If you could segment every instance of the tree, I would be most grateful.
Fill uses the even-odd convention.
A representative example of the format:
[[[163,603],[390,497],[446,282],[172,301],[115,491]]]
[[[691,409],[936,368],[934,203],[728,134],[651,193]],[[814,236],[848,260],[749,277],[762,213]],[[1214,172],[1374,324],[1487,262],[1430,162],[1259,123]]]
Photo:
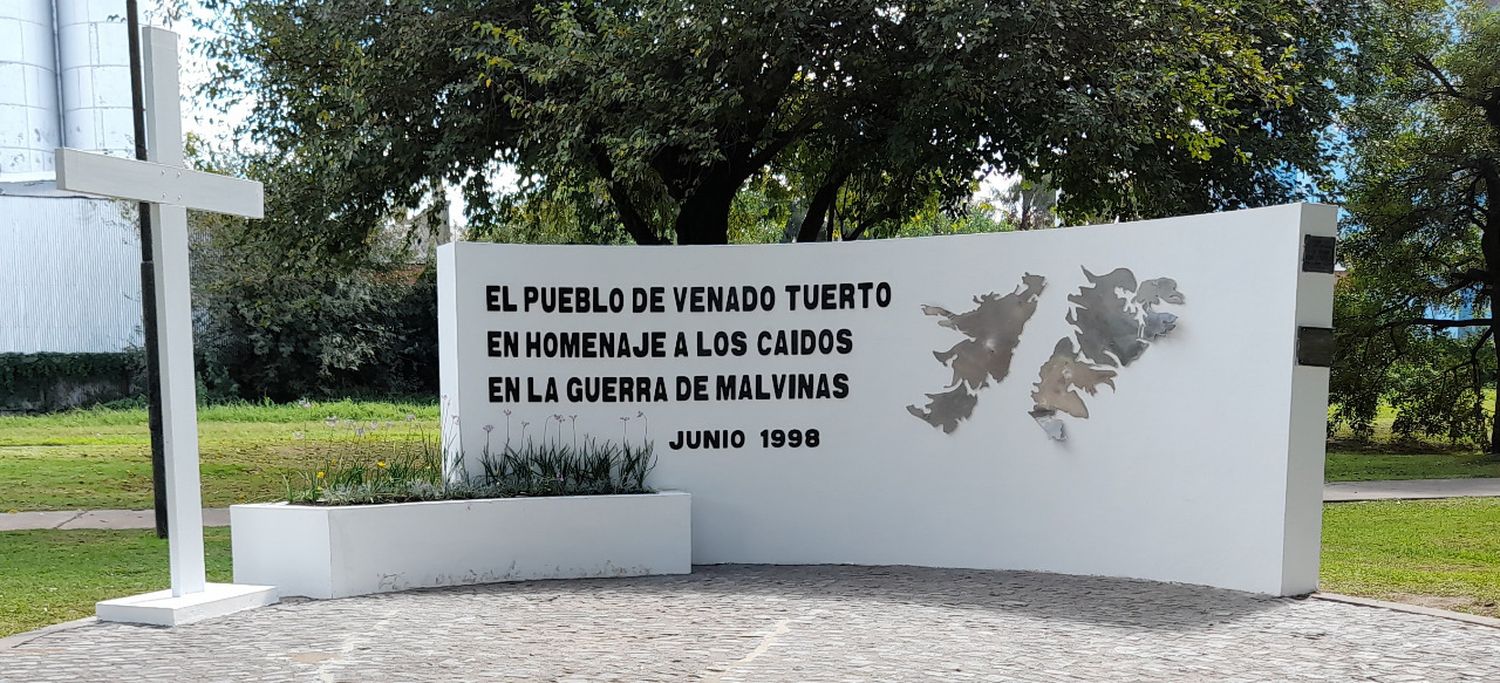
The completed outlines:
[[[1005,212],[1010,220],[1021,230],[1031,230],[1051,227],[1055,225],[1054,209],[1058,198],[1057,190],[1049,185],[1046,178],[1037,181],[1018,177],[1011,185],[1001,192],[998,198],[1006,207]]]
[[[332,228],[286,239],[341,254],[360,246],[380,214],[420,202],[438,181],[464,185],[473,222],[492,222],[531,196],[570,204],[590,220],[605,205],[619,227],[639,244],[728,242],[737,197],[770,175],[794,190],[805,214],[795,234],[800,239],[889,235],[934,200],[952,214],[964,210],[976,176],[993,170],[1049,180],[1062,194],[1056,211],[1065,218],[1154,216],[1268,204],[1306,195],[1324,170],[1324,134],[1339,103],[1330,85],[1347,32],[1345,4],[1300,0],[1010,0],[875,1],[587,0],[542,3],[524,0],[207,0],[219,38],[201,47],[221,68],[208,93],[226,101],[245,96],[255,103],[247,133],[310,176],[309,224]],[[486,180],[497,163],[514,164],[523,179],[521,200],[495,196]]]
[[[1493,199],[1500,184],[1500,16],[1479,0],[1449,4],[1443,0],[1388,0],[1372,7],[1371,30],[1359,37],[1354,98],[1344,122],[1349,140],[1348,211],[1341,257],[1357,278],[1341,296],[1348,297],[1340,321],[1344,365],[1374,353],[1385,359],[1378,367],[1422,368],[1428,382],[1401,382],[1401,373],[1383,373],[1356,383],[1335,383],[1333,396],[1362,421],[1372,419],[1374,402],[1382,397],[1400,405],[1417,406],[1449,425],[1470,425],[1464,430],[1500,454],[1500,411],[1493,411],[1487,439],[1475,403],[1494,376],[1497,323],[1493,310],[1496,269],[1500,267],[1500,204]],[[1449,389],[1444,400],[1433,399],[1434,384]],[[1397,419],[1417,420],[1416,412]]]
[[[1392,436],[1403,441],[1423,437],[1484,446],[1489,438],[1484,387],[1495,374],[1494,356],[1485,353],[1478,333],[1455,335],[1446,330],[1413,325],[1372,324],[1368,321],[1400,320],[1403,315],[1420,315],[1421,311],[1408,308],[1395,316],[1378,283],[1366,282],[1367,276],[1379,280],[1380,273],[1358,267],[1341,278],[1335,290],[1335,320],[1337,351],[1330,384],[1330,432],[1346,425],[1357,440],[1366,441],[1373,435],[1375,421],[1382,403],[1390,405],[1396,412],[1391,428]]]
[[[268,199],[265,220],[252,221],[220,214],[191,213],[194,316],[198,367],[205,397],[290,401],[304,397],[369,394],[385,396],[429,393],[437,390],[436,276],[422,261],[431,254],[414,253],[408,234],[386,223],[360,256],[334,259],[277,242],[275,236],[301,233],[285,226],[297,220],[311,182],[298,169],[281,167],[266,158],[214,151],[190,135],[187,156],[197,168],[251,177],[265,183]],[[405,223],[422,226],[422,216],[391,216]]]

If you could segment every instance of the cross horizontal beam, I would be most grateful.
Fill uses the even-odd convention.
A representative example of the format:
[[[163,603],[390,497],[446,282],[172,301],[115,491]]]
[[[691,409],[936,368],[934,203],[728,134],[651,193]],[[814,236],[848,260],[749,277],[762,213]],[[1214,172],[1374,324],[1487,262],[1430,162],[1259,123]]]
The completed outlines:
[[[190,209],[209,211],[258,219],[264,216],[264,195],[262,183],[150,162],[115,157],[72,149],[62,148],[57,150],[55,165],[58,189],[143,202],[183,206]]]

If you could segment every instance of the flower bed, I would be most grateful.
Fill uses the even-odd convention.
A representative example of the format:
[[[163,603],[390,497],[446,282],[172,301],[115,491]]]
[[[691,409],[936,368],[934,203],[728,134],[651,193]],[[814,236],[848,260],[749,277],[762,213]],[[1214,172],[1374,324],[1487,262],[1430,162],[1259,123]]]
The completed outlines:
[[[647,494],[534,497],[417,502],[350,506],[267,504],[231,506],[231,530],[235,582],[276,586],[281,595],[332,598],[419,588],[537,579],[612,577],[689,573],[691,569],[690,496],[680,491]]]
[[[522,580],[688,573],[690,569],[690,497],[685,492],[651,492],[645,481],[655,462],[650,442],[619,445],[586,437],[563,442],[559,432],[555,438],[513,446],[509,439],[492,454],[487,447],[471,475],[457,455],[445,470],[441,451],[428,438],[408,442],[408,448],[381,451],[379,457],[337,456],[287,482],[287,502],[232,506],[230,514],[235,581],[277,587],[281,595],[331,598],[419,588]],[[363,427],[356,427],[357,438],[368,437]]]

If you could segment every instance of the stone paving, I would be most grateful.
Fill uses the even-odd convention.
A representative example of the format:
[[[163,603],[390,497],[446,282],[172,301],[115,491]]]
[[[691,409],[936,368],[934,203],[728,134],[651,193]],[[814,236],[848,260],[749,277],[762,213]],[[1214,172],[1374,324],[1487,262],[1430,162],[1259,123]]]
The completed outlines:
[[[539,681],[1337,681],[1500,680],[1500,629],[1437,618],[1318,600],[1275,599],[1216,589],[1125,580],[1026,573],[908,568],[700,566],[691,576],[488,585],[317,602],[299,601],[170,630],[99,623],[45,635],[0,653],[0,681]]]

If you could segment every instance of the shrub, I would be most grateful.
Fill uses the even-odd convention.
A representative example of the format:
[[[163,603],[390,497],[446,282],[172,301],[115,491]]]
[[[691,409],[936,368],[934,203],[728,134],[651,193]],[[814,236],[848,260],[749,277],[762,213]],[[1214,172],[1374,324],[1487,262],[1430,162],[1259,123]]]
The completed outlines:
[[[283,402],[305,397],[435,394],[437,390],[436,275],[428,268],[413,272],[372,265],[346,270],[310,265],[305,271],[294,273],[235,266],[208,277],[199,289],[198,342],[200,371],[207,399],[268,399]]]
[[[359,428],[354,441],[346,443],[343,453],[287,482],[287,502],[294,504],[323,505],[354,505],[445,500],[580,495],[640,494],[652,492],[644,482],[656,463],[652,443],[622,444],[586,437],[576,446],[555,441],[539,443],[531,439],[519,446],[506,445],[497,453],[485,452],[480,457],[481,474],[444,479],[444,459],[436,440],[425,435],[409,441],[399,451],[371,457],[361,443],[368,433]]]
[[[47,411],[73,408],[130,398],[142,392],[144,385],[144,357],[138,350],[118,353],[0,353],[0,411]]]

